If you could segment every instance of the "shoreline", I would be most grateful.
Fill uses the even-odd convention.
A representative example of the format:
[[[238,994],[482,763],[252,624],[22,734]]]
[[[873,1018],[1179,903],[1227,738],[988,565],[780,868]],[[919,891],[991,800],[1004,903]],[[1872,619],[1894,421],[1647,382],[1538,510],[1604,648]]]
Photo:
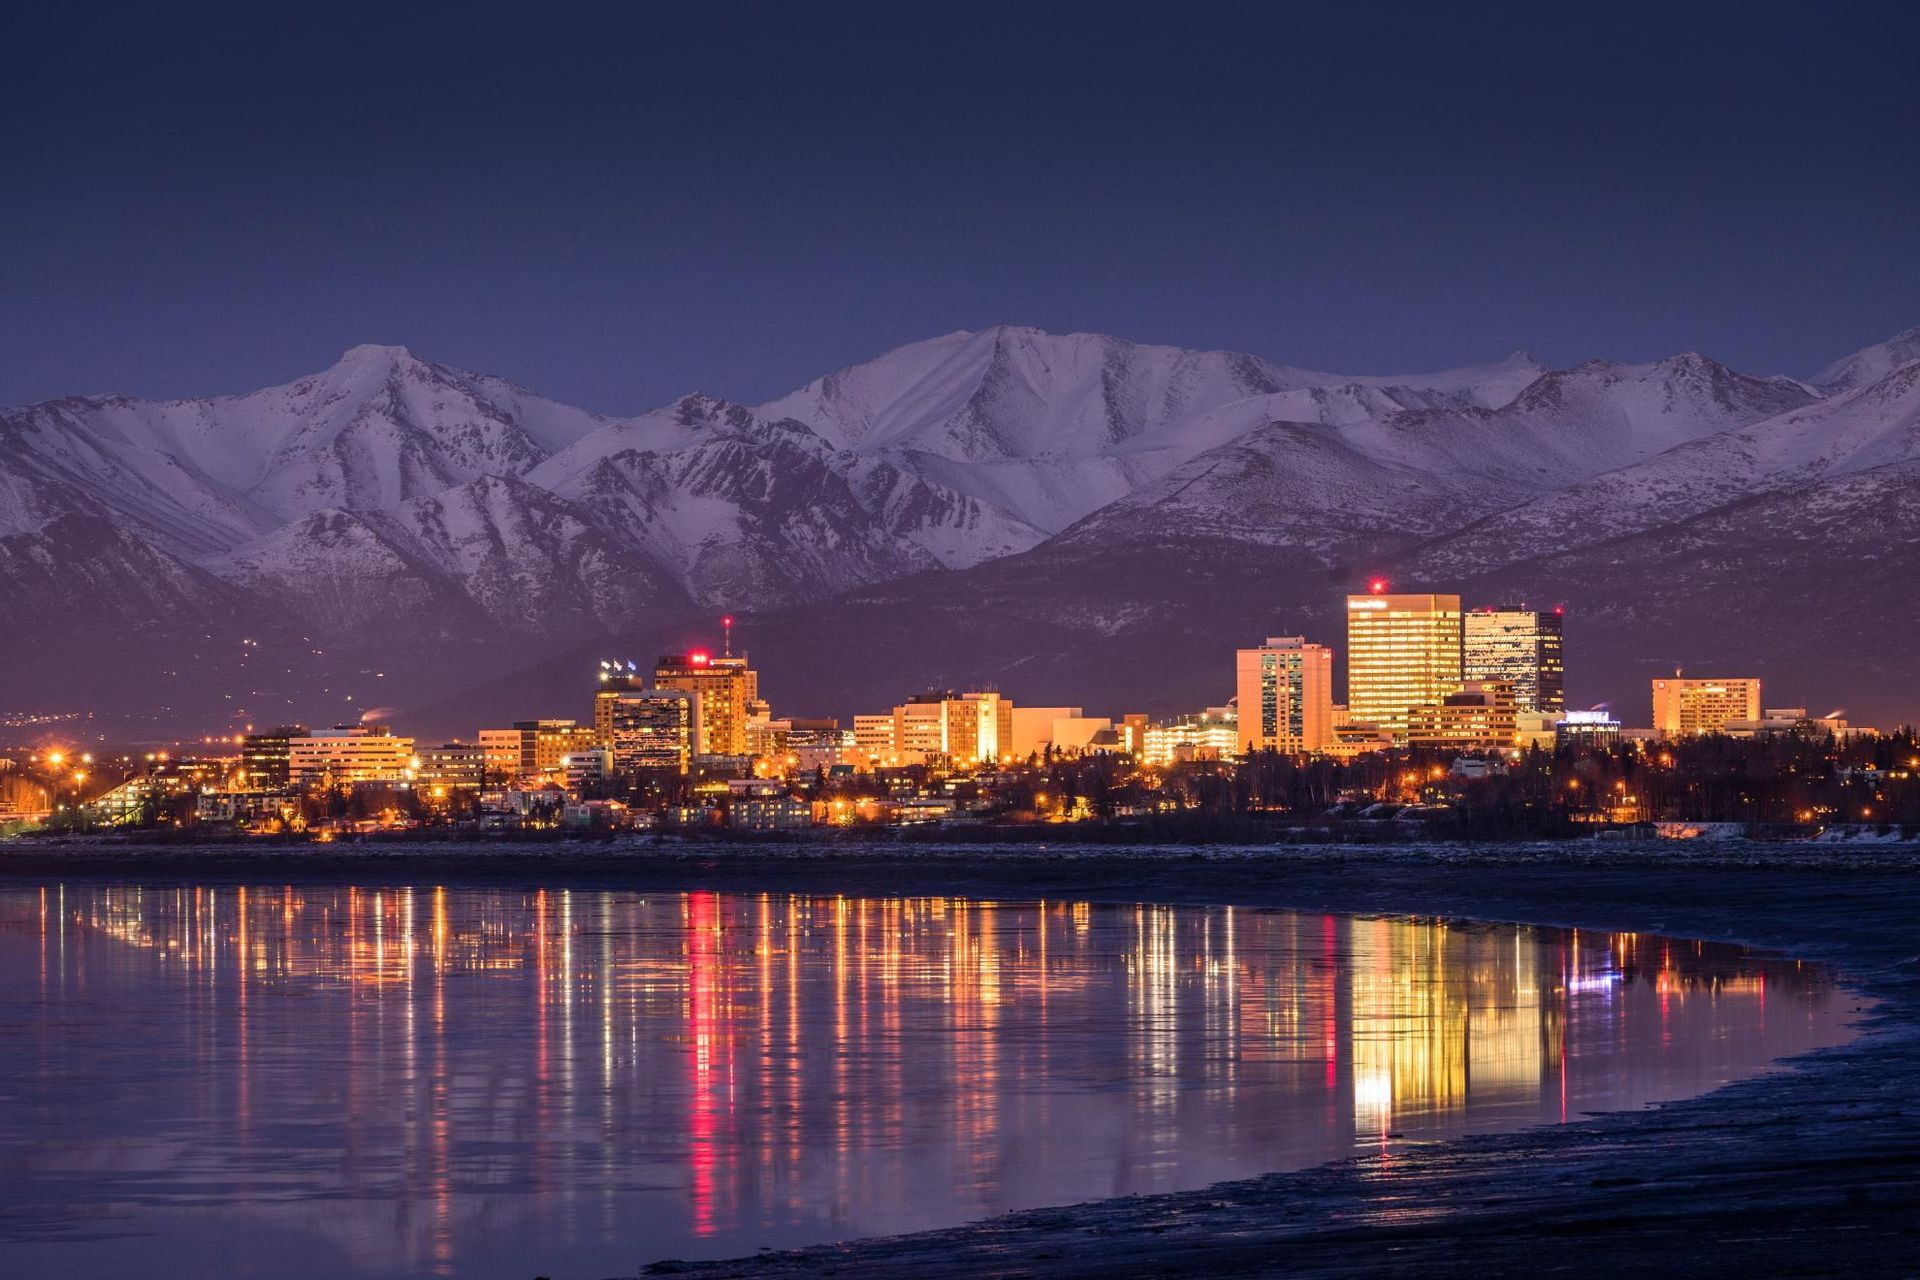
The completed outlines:
[[[1764,1274],[1914,1274],[1920,1230],[1920,846],[1773,845],[1737,842],[1569,847],[1565,844],[1113,848],[794,846],[419,845],[312,849],[0,844],[0,879],[401,880],[470,884],[924,895],[1223,905],[1487,920],[1662,933],[1734,942],[1831,964],[1863,1005],[1854,1040],[1692,1099],[1500,1135],[1470,1137],[1182,1192],[1017,1212],[951,1228],[706,1263],[656,1262],[647,1273],[734,1277],[819,1275],[1011,1276],[1239,1275],[1498,1274],[1521,1270],[1600,1275],[1638,1268],[1668,1271],[1696,1258]]]

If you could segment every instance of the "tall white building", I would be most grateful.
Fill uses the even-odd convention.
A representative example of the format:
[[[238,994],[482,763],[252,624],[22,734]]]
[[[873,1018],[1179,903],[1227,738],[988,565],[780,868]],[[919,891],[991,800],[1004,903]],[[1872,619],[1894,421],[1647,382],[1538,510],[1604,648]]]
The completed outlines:
[[[1273,637],[1257,648],[1236,651],[1236,677],[1239,747],[1242,752],[1269,749],[1287,753],[1318,752],[1330,749],[1333,739],[1333,652],[1325,646],[1308,642],[1302,637]]]

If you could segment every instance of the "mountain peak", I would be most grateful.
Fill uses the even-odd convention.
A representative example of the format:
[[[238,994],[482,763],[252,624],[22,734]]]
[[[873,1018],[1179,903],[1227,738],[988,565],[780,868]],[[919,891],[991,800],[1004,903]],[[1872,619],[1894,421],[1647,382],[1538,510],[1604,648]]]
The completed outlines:
[[[429,364],[404,345],[358,344],[344,351],[327,372],[353,375],[384,374],[400,368],[423,367]]]
[[[408,347],[401,345],[362,343],[347,349],[336,363],[362,363],[379,361],[410,360],[419,358]]]

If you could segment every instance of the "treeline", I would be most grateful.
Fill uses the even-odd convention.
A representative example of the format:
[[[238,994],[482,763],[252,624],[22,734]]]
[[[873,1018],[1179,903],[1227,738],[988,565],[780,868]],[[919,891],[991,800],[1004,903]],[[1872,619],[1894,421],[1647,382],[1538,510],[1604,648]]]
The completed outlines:
[[[1777,734],[1753,739],[1707,736],[1663,742],[1531,749],[1514,761],[1477,759],[1457,770],[1460,753],[1407,749],[1342,760],[1261,752],[1236,760],[1139,769],[1114,756],[1053,762],[1034,778],[1033,789],[1051,793],[1065,810],[1089,817],[1207,815],[1213,819],[1282,816],[1297,824],[1378,815],[1374,805],[1408,806],[1436,832],[1493,837],[1565,835],[1587,830],[1596,822],[1711,822],[1811,828],[1843,823],[1920,833],[1920,743],[1911,729],[1887,735],[1839,739],[1824,733]]]

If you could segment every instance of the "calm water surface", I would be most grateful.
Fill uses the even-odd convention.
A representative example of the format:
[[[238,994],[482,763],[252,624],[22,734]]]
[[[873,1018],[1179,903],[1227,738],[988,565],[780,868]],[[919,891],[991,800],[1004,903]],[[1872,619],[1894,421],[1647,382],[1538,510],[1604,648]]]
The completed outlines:
[[[761,895],[418,889],[50,886],[0,891],[0,1274],[117,1277],[610,1276],[664,1256],[697,1257],[956,1223],[1009,1209],[1195,1186],[1420,1139],[1545,1123],[1697,1093],[1764,1068],[1771,1059],[1844,1040],[1854,1003],[1818,968],[1657,937],[1240,910]]]

